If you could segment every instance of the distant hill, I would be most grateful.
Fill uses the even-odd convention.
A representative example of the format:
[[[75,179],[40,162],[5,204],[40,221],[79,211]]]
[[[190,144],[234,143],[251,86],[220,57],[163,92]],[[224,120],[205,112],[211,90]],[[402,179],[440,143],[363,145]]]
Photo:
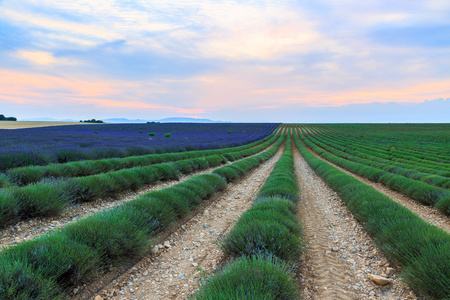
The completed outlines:
[[[182,123],[186,122],[195,123],[226,123],[222,121],[215,121],[208,119],[200,119],[184,117],[185,118],[179,117],[181,118],[172,117],[174,118],[166,118],[154,121],[158,121],[162,123],[182,122]]]
[[[222,121],[215,121],[208,119],[201,119],[185,117],[174,117],[170,118],[166,118],[154,120],[132,119],[120,118],[116,118],[104,119],[105,122],[110,123],[143,123],[150,122],[171,123],[225,123]]]
[[[117,118],[101,119],[106,123],[144,123],[149,122],[174,123],[227,123],[222,121],[215,121],[208,119],[201,119],[185,117],[174,117],[172,118],[167,118],[156,120],[133,119],[121,118]],[[62,120],[58,119],[42,117],[43,118],[29,118],[21,119],[21,121],[35,121],[56,122],[79,122],[79,120],[67,119]]]
[[[149,120],[138,119],[134,119],[118,118],[110,118],[108,119],[104,119],[102,120],[106,123],[145,123]]]

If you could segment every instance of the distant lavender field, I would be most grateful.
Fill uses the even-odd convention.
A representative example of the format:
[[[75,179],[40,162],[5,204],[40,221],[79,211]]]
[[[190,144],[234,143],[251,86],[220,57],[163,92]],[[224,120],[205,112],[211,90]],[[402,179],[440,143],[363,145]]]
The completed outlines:
[[[263,138],[273,132],[279,123],[236,123],[206,124],[184,123],[154,123],[150,124],[112,124],[59,126],[8,130],[0,130],[0,172],[16,167],[32,165],[45,165],[53,163],[61,163],[80,160],[130,156],[136,155],[222,148],[243,145]],[[170,133],[170,137],[165,137],[165,133]],[[148,133],[156,133],[153,137]]]

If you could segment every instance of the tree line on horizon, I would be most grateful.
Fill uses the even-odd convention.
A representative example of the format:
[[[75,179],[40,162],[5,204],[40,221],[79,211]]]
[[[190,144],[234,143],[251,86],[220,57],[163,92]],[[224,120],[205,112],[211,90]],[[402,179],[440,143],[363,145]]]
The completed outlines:
[[[0,121],[17,121],[17,118],[13,117],[6,117],[2,114],[0,114]]]

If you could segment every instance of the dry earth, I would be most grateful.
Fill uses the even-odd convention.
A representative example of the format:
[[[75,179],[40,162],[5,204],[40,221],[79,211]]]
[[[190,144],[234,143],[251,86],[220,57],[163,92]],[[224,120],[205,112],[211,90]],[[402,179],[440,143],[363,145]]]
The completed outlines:
[[[237,183],[231,184],[211,203],[177,230],[160,242],[156,256],[152,255],[143,258],[133,266],[125,273],[99,292],[96,298],[111,299],[185,299],[197,287],[201,280],[216,270],[226,259],[216,242],[231,229],[235,221],[252,205],[252,201],[270,173],[282,153],[282,148],[273,157],[256,169],[251,171],[246,177]]]
[[[98,123],[94,123],[74,122],[53,122],[33,121],[0,121],[0,129],[21,129],[25,128],[44,127],[56,126],[69,125],[86,125],[97,124],[98,126]]]
[[[344,203],[332,189],[319,177],[318,177],[296,149],[294,153],[296,170],[301,190],[301,200],[299,206],[299,216],[303,223],[307,245],[306,253],[299,277],[304,299],[417,299],[416,295],[403,285],[399,277],[400,268],[391,265],[378,249],[368,234],[363,230],[362,226],[347,209]],[[392,283],[382,287],[376,285],[368,278],[369,274],[381,275],[392,279]]]

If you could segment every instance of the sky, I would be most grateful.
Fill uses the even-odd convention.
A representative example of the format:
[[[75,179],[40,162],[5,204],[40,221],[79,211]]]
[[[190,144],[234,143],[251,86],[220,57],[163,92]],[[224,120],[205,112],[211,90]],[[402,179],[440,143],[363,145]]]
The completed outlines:
[[[118,117],[150,120],[171,117],[190,117],[237,122],[389,122],[450,122],[450,96],[450,0],[314,0],[259,0],[255,1],[207,0],[0,0],[0,114],[22,118],[50,117],[57,119],[98,119]]]

